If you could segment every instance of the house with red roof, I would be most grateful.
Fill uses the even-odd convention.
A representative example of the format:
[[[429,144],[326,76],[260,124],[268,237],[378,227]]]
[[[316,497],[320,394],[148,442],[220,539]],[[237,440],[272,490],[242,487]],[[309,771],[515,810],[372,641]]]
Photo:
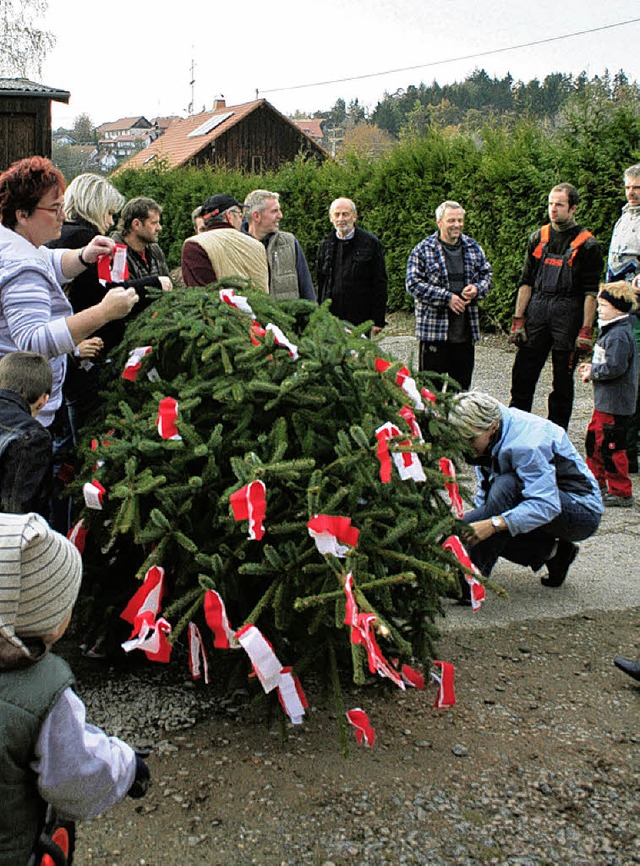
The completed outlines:
[[[204,111],[181,120],[176,120],[168,126],[163,134],[119,166],[117,172],[130,168],[144,168],[162,164],[167,167],[217,165],[254,173],[277,170],[283,163],[294,160],[299,153],[322,161],[329,155],[320,145],[266,100],[262,99],[227,107],[225,99],[216,99],[212,111]]]

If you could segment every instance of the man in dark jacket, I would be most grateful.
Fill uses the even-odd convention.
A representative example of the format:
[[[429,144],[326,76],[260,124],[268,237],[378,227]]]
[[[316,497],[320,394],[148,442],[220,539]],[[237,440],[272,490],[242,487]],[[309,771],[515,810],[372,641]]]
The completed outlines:
[[[387,294],[387,275],[382,245],[377,237],[355,226],[358,214],[354,202],[346,198],[339,198],[332,202],[329,212],[330,219],[335,228],[335,232],[324,238],[320,245],[317,266],[318,297],[319,303],[331,298],[331,313],[355,326],[369,320],[373,320],[372,336],[378,334],[385,325]]]

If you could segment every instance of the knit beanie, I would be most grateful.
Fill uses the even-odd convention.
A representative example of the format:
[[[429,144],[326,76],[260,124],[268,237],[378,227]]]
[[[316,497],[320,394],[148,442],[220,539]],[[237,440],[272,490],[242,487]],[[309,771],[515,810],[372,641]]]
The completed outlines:
[[[35,513],[17,515],[0,513],[0,636],[28,654],[20,638],[40,638],[56,630],[63,622],[72,609],[79,591],[82,574],[82,562],[77,548],[63,536],[51,529],[44,519]]]

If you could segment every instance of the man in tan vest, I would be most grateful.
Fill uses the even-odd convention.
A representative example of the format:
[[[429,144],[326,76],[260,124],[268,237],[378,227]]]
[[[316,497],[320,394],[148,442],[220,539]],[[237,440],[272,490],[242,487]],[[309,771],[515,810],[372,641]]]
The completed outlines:
[[[279,224],[282,217],[282,211],[279,199],[279,193],[258,189],[248,194],[244,201],[247,233],[264,245],[267,255],[269,270],[269,291],[271,296],[277,300],[287,300],[301,298],[316,301],[312,277],[303,251],[297,239],[292,233],[279,230]]]
[[[189,238],[184,242],[182,252],[182,275],[186,286],[206,286],[223,278],[232,276],[245,278],[249,286],[269,293],[269,276],[265,248],[260,242],[240,231],[244,207],[232,195],[218,194],[207,199],[202,206],[200,215],[204,218],[206,231]]]

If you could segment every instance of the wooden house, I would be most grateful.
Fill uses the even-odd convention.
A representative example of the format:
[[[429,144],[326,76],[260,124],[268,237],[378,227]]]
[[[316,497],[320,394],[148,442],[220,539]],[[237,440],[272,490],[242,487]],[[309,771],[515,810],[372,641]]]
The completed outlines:
[[[50,157],[52,152],[51,133],[51,101],[69,103],[70,93],[21,78],[0,78],[0,172],[4,170],[17,160],[34,155]]]
[[[292,121],[263,99],[228,107],[224,99],[217,99],[212,111],[204,111],[169,125],[164,134],[122,164],[117,170],[150,167],[158,163],[170,168],[186,165],[193,166],[215,165],[255,173],[277,170],[284,162],[291,161],[300,153],[322,161],[329,155],[324,149]]]

